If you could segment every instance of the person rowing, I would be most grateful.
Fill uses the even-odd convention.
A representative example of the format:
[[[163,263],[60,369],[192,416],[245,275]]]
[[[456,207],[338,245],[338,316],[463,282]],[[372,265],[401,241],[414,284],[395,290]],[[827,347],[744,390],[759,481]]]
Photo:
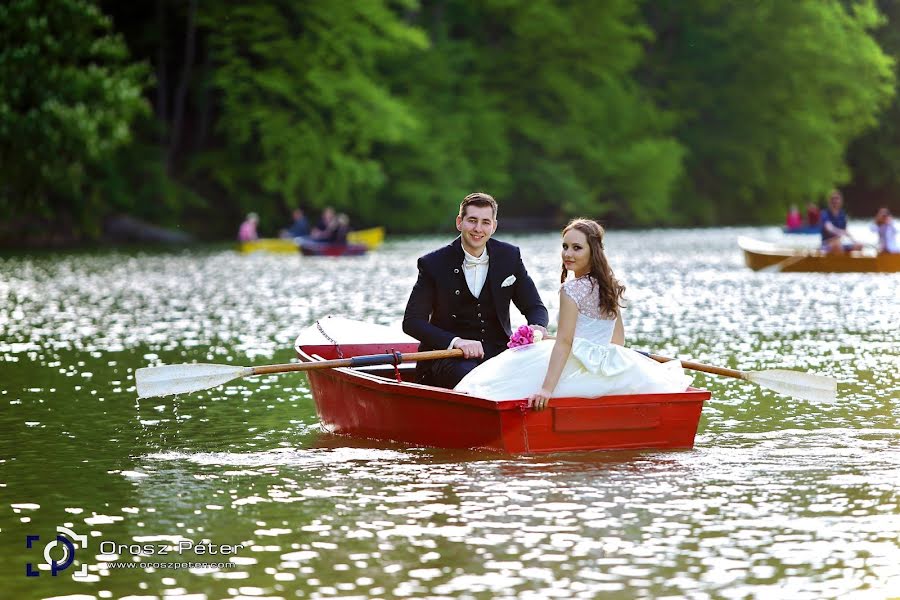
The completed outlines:
[[[831,192],[826,210],[822,212],[821,219],[822,224],[821,237],[822,241],[821,250],[829,254],[841,254],[851,251],[857,251],[862,249],[862,244],[858,243],[849,233],[847,229],[847,215],[843,207],[843,197],[840,191],[835,189]],[[851,243],[842,242],[845,236]]]

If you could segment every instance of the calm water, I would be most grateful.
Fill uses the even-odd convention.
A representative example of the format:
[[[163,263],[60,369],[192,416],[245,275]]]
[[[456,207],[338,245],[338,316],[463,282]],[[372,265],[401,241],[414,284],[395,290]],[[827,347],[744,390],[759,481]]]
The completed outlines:
[[[397,325],[415,277],[415,258],[450,237],[392,241],[365,258],[319,259],[287,255],[243,255],[219,248],[165,254],[130,251],[0,258],[0,596],[12,598],[68,597],[463,598],[884,598],[900,596],[900,301],[900,275],[759,274],[745,269],[735,241],[739,233],[774,238],[774,229],[612,232],[606,244],[613,266],[628,287],[626,325],[631,346],[746,370],[782,367],[832,375],[841,381],[838,403],[825,406],[783,397],[743,382],[698,375],[694,383],[712,390],[693,451],[594,453],[533,457],[445,451],[348,439],[321,432],[304,375],[269,376],[174,399],[136,400],[132,371],[144,365],[185,362],[261,364],[291,360],[293,339],[301,329],[328,313]],[[558,308],[558,237],[548,234],[498,237],[518,243],[552,313]],[[59,525],[88,538],[74,566],[54,577],[38,566]],[[237,554],[133,556],[127,547],[110,555],[109,546],[189,544],[243,545]],[[56,561],[65,556],[60,545],[47,552]],[[209,563],[176,570],[174,562]],[[117,568],[116,562],[140,562],[137,568]],[[41,576],[25,577],[28,562]],[[28,550],[26,535],[41,535]],[[87,578],[71,576],[86,564]]]

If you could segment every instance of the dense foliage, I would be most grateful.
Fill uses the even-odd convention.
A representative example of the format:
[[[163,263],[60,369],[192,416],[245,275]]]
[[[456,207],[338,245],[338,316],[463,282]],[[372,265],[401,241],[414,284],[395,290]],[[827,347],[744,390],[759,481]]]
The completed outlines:
[[[393,231],[428,231],[448,227],[461,196],[476,189],[492,192],[501,203],[501,220],[540,218],[550,228],[568,216],[583,214],[623,224],[715,224],[769,222],[779,219],[788,204],[818,200],[834,185],[848,186],[860,207],[868,195],[883,203],[900,190],[900,104],[895,98],[900,2],[864,0],[815,2],[688,0],[569,2],[558,0],[370,0],[363,2],[260,0],[203,3],[193,0],[95,4],[89,0],[13,0],[0,6],[0,231],[7,241],[29,236],[21,227],[52,227],[48,219],[77,238],[96,237],[106,216],[123,212],[211,237],[231,236],[245,211],[260,212],[264,235],[286,224],[291,207],[302,206],[314,214],[328,204],[351,215],[357,225],[383,224]]]
[[[659,102],[679,113],[677,136],[690,150],[680,192],[689,201],[683,208],[699,220],[710,223],[756,222],[781,215],[788,203],[822,198],[832,186],[851,180],[843,155],[850,141],[877,123],[877,116],[893,94],[892,62],[868,33],[880,23],[880,15],[871,3],[853,3],[849,9],[840,1],[798,2],[766,0],[750,3],[723,3],[716,0],[699,0],[688,3],[668,0],[648,3],[648,17],[658,32],[658,41],[645,61]]]
[[[89,0],[12,0],[0,6],[0,151],[0,219],[25,226],[24,214],[46,218],[63,219],[89,232],[97,230],[98,216],[111,201],[100,194],[94,180],[98,168],[113,157],[114,153],[132,140],[130,125],[148,106],[141,93],[149,83],[149,68],[129,61],[122,37],[112,32],[110,20]]]

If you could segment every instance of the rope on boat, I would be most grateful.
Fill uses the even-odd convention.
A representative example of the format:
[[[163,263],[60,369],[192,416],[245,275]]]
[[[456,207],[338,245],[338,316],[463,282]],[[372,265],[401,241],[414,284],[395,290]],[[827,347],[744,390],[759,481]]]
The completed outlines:
[[[390,352],[393,357],[393,363],[395,377],[397,382],[402,383],[403,381],[400,373],[399,366],[402,361],[402,355],[393,348],[391,348]]]
[[[531,453],[528,435],[527,422],[527,416],[528,410],[527,403],[522,402],[519,406],[520,412],[522,417],[522,421],[523,439],[525,451],[527,453]]]
[[[343,359],[344,357],[342,350],[336,340],[335,340],[327,334],[322,326],[317,319],[316,324],[318,330],[327,340],[333,344],[336,349],[340,359]]]

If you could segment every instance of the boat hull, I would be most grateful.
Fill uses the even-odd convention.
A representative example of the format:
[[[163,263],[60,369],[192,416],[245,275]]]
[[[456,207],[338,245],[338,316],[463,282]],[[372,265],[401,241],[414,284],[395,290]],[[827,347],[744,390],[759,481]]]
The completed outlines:
[[[239,243],[239,249],[240,253],[264,252],[275,253],[296,254],[300,243],[295,238],[261,238],[257,240]],[[355,247],[362,246],[369,250],[375,249],[383,243],[385,232],[383,226],[366,229],[352,231],[347,234],[347,242]],[[357,253],[361,253],[358,248],[356,248]],[[329,255],[343,255],[334,253]]]
[[[239,243],[239,251],[242,253],[265,252],[281,254],[296,254],[298,247],[297,243],[291,238],[261,238],[256,240]]]
[[[352,244],[359,244],[364,245],[371,250],[376,248],[382,244],[385,236],[385,228],[380,226],[361,230],[357,230],[349,232],[347,238],[348,242]]]
[[[813,226],[805,226],[794,228],[783,227],[782,229],[783,233],[788,234],[809,234],[811,235],[816,234],[821,234],[821,227],[817,225]]]
[[[309,241],[302,241],[299,245],[300,252],[305,256],[327,256],[331,257],[348,256],[359,256],[365,254],[368,249],[365,245],[359,244],[338,244]]]
[[[512,454],[600,450],[645,449],[681,449],[692,448],[704,402],[710,398],[709,391],[691,388],[682,393],[607,396],[591,398],[553,398],[544,411],[529,410],[526,399],[495,401],[451,390],[418,384],[347,368],[308,371],[312,394],[323,428],[332,433],[425,446],[453,449],[481,449]],[[374,343],[331,345],[302,334],[295,345],[299,360],[305,361],[383,353],[392,349],[401,352],[415,351],[415,343],[403,339]],[[329,337],[337,337],[329,323]],[[358,329],[364,329],[367,324],[358,324]],[[407,369],[406,380],[413,374]]]
[[[839,255],[823,253],[815,250],[785,249],[762,243],[740,242],[746,266],[757,271],[771,267],[780,272],[854,273],[891,273],[900,272],[900,254],[890,254],[866,255],[856,252],[851,252]]]

